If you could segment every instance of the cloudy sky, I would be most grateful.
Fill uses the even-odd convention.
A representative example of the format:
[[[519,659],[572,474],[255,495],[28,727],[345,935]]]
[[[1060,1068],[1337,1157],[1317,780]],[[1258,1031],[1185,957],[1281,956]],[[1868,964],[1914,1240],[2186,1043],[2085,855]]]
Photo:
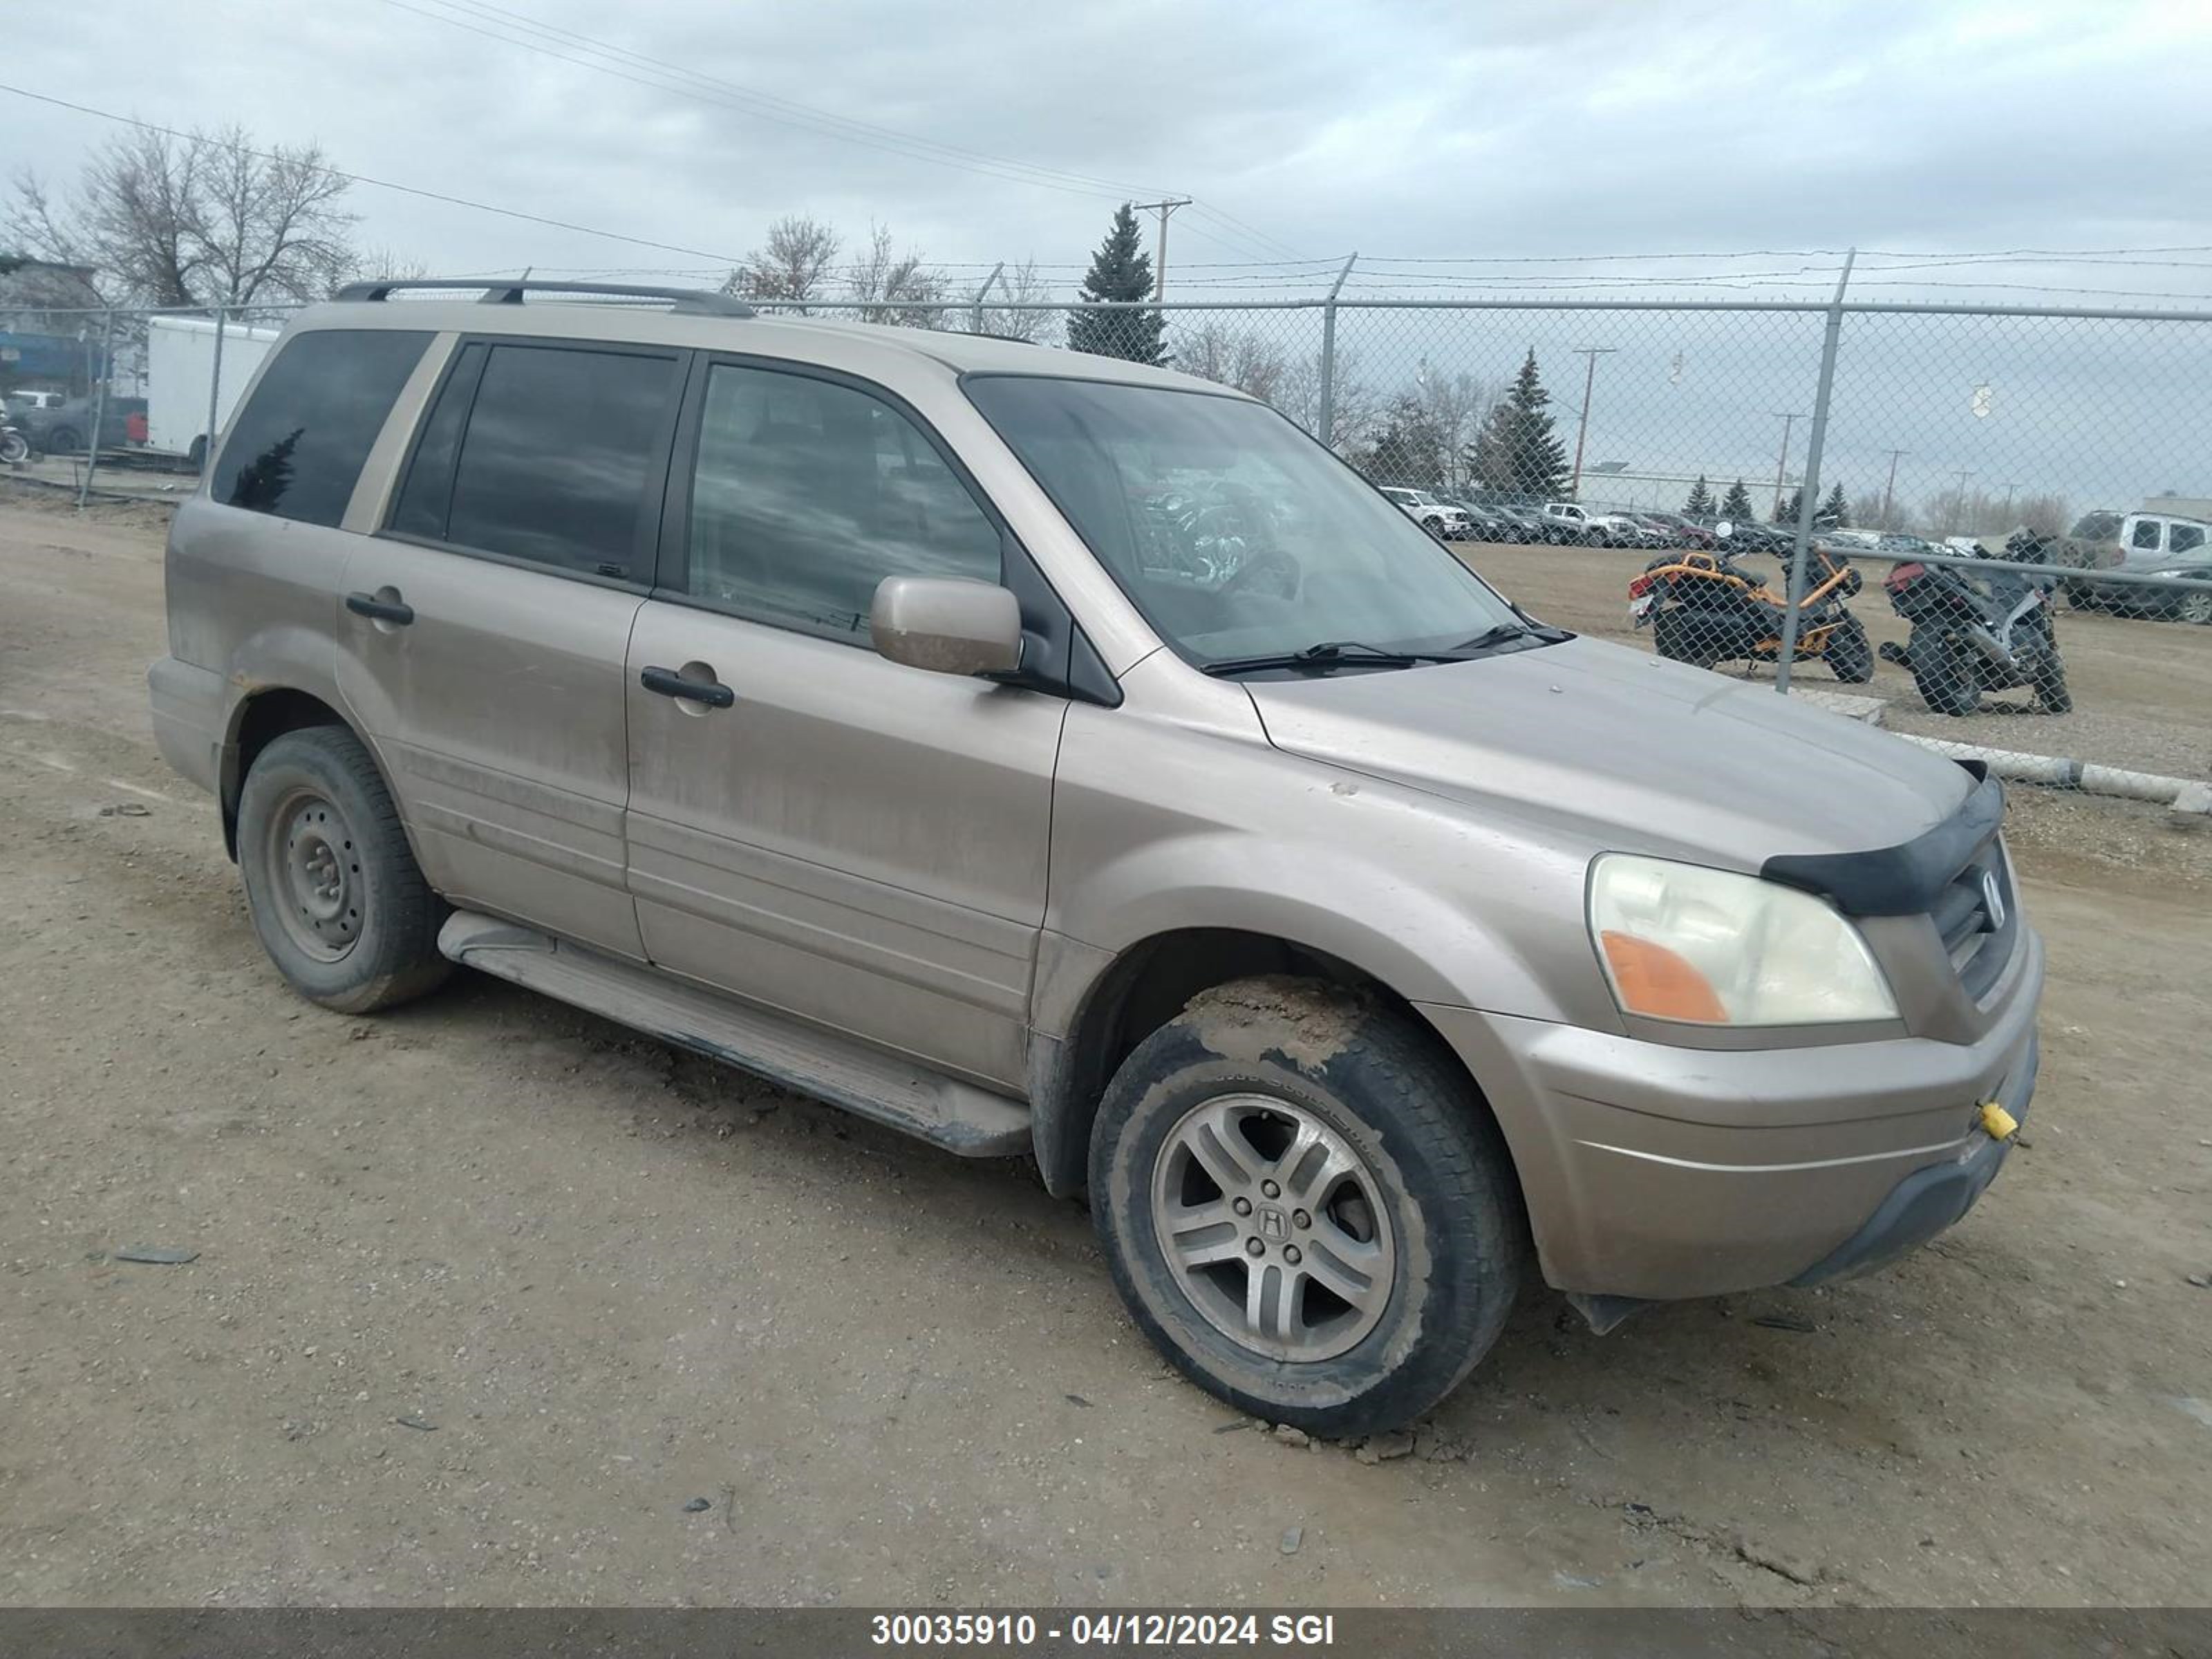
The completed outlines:
[[[2191,249],[2129,264],[1869,269],[1874,285],[2008,283],[2164,296],[2212,295],[2212,101],[2205,87],[2212,5],[2101,0],[1773,5],[1771,0],[1482,0],[1481,3],[1214,4],[1140,0],[766,3],[766,0],[374,0],[271,8],[264,0],[90,8],[79,0],[13,0],[0,82],[178,128],[237,122],[264,140],[319,139],[335,164],[364,174],[639,239],[629,243],[364,187],[352,192],[364,238],[441,271],[705,266],[745,252],[775,215],[803,210],[859,232],[875,218],[936,261],[986,270],[999,258],[1079,268],[1115,201],[1133,190],[1198,198],[1174,222],[1174,267],[1188,282],[1303,280],[1252,263],[1362,253],[1369,262],[1790,250],[1783,258],[1537,266],[1487,262],[1452,274],[1495,283],[1730,274],[1761,290],[1819,282],[1833,263],[1796,250]],[[7,97],[1,157],[60,179],[113,127],[93,117]],[[1441,273],[1404,265],[1398,285]]]
[[[860,0],[353,0],[347,5],[10,0],[0,83],[177,129],[238,124],[262,142],[319,141],[336,167],[477,207],[361,184],[349,193],[362,242],[443,275],[536,272],[714,281],[787,212],[830,219],[852,245],[878,221],[967,293],[999,261],[1033,260],[1056,293],[1071,291],[1115,202],[1173,192],[1198,198],[1173,220],[1170,299],[1315,295],[1357,249],[1351,296],[1826,298],[1844,246],[1863,249],[1853,297],[2212,310],[2212,3],[2035,0],[1492,0],[1370,3]],[[2201,326],[1856,319],[1840,366],[1829,479],[1878,494],[1899,450],[1899,496],[1923,501],[1942,489],[2050,489],[2080,505],[2205,489]],[[1367,311],[1346,318],[1346,374],[1380,406],[1390,394],[1461,373],[1494,390],[1534,344],[1567,422],[1580,413],[1575,348],[1608,344],[1592,407],[1589,455],[1658,474],[1650,498],[1672,495],[1682,473],[1767,479],[1800,463],[1820,335],[1817,316]],[[115,124],[1,93],[0,162],[64,183]],[[1315,313],[1231,318],[1310,365]]]

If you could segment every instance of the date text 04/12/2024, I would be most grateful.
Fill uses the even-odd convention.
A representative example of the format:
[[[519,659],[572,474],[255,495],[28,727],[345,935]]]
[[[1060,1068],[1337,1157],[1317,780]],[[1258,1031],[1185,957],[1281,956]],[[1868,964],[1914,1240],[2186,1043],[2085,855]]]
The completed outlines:
[[[1078,1646],[1326,1648],[1334,1644],[1334,1613],[1212,1613],[1163,1611],[1079,1613],[1043,1619],[1031,1613],[878,1613],[872,1616],[872,1640],[877,1646],[923,1648],[1003,1644],[1020,1647],[1042,1641],[1063,1641]]]

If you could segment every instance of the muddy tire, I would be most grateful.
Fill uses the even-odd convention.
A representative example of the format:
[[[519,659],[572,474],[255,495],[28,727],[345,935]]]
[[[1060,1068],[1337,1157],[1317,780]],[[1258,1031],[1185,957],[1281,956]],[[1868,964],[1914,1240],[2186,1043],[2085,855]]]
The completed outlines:
[[[1434,1035],[1364,996],[1315,981],[1267,976],[1206,991],[1137,1048],[1112,1079],[1094,1127],[1089,1174],[1094,1218],[1119,1291],[1138,1324],[1186,1377],[1242,1410],[1322,1435],[1355,1435],[1403,1425],[1442,1401],[1492,1346],[1516,1297],[1528,1252],[1528,1229],[1509,1155],[1487,1109]]]
[[[1717,629],[1711,618],[1702,613],[1675,607],[1660,610],[1653,622],[1654,647],[1660,656],[1710,671],[1722,658],[1713,636]]]
[[[1936,629],[1917,628],[1907,648],[1907,664],[1924,704],[1932,712],[1950,716],[1966,716],[1978,711],[1981,699],[1981,684],[1960,659],[1958,649]]]
[[[254,929],[278,971],[301,996],[341,1012],[366,1013],[419,997],[445,980],[452,965],[438,954],[435,939],[447,908],[426,883],[404,837],[398,814],[370,755],[356,737],[342,726],[323,726],[288,732],[271,741],[253,761],[240,796],[237,833],[238,860]]]
[[[2073,704],[2062,658],[2054,643],[2035,663],[2031,681],[2039,706],[2046,714],[2061,715],[2071,713]]]
[[[1824,653],[1826,664],[1839,683],[1861,685],[1870,681],[1874,670],[1874,653],[1863,624],[1856,617],[1846,617],[1828,638]]]

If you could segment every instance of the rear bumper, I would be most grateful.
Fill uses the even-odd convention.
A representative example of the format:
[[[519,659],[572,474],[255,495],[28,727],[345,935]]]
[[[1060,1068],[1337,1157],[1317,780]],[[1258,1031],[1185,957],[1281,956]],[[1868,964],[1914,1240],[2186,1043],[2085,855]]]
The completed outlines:
[[[181,777],[210,793],[218,793],[222,774],[222,750],[227,727],[227,683],[222,675],[166,656],[153,662],[148,671],[150,723],[156,744],[166,761]]]
[[[1556,1288],[1591,1297],[1670,1300],[1844,1278],[1894,1260],[1958,1220],[1992,1181],[2007,1152],[1979,1127],[1978,1106],[1994,1098],[2023,1117],[2038,1070],[2034,1018],[2044,973],[2041,941],[2025,926],[1989,1030],[1971,1045],[1916,1038],[1835,1045],[1729,1051],[1675,1048],[1560,1024],[1425,1005],[1423,1009],[1484,1088],[1514,1152],[1545,1277]]]

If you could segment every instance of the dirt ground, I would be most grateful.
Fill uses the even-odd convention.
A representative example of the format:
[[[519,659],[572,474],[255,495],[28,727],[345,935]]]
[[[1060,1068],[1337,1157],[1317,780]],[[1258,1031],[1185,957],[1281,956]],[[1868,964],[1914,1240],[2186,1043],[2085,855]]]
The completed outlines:
[[[1952,1235],[1886,1274],[1823,1292],[1760,1294],[1656,1310],[1597,1339],[1548,1292],[1529,1296],[1496,1353],[1396,1459],[1286,1443],[1171,1377],[1121,1315],[1080,1209],[1047,1199],[1022,1163],[960,1163],[503,984],[472,976],[394,1016],[340,1018],[292,999],[255,945],[210,806],[165,772],[147,736],[141,671],[161,645],[159,533],[141,508],[70,514],[19,505],[0,514],[0,1603],[2201,1603],[2212,1492],[2212,1126],[2203,1080],[2212,1062],[2212,831],[2172,831],[2160,814],[2018,791],[2014,836],[2031,912],[2051,945],[2045,1082],[2021,1150],[1986,1201]],[[1547,616],[1595,628],[1537,580],[1546,555],[1476,554]],[[2132,682],[2125,651],[2075,657],[2084,705],[2119,707]],[[198,1251],[185,1266],[119,1263],[134,1244]],[[2142,625],[2087,619],[2069,637],[2148,639]]]
[[[1796,681],[1809,688],[1880,696],[1887,701],[1883,723],[1887,728],[2000,749],[2063,757],[2192,779],[2212,775],[2212,628],[2064,609],[2063,603],[2056,630],[2074,697],[2074,713],[2056,718],[2039,712],[2028,690],[1989,694],[1979,714],[1961,719],[1933,714],[1921,702],[1905,670],[1878,660],[1871,684],[1842,688],[1821,665],[1800,665]],[[1455,544],[1463,558],[1543,621],[1650,650],[1651,633],[1632,629],[1627,616],[1627,585],[1653,555],[1635,550],[1477,544]],[[1905,641],[1908,632],[1880,589],[1887,563],[1867,560],[1860,565],[1866,586],[1850,605],[1874,641]],[[1719,672],[1771,681],[1772,670],[1723,664]],[[1757,556],[1745,561],[1753,571],[1779,579],[1778,561]]]

